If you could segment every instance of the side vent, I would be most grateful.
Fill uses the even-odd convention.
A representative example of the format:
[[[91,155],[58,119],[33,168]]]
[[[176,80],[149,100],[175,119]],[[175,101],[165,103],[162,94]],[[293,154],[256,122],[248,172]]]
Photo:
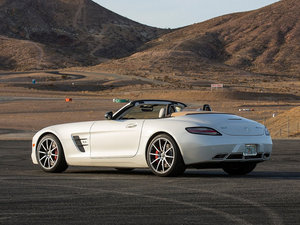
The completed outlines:
[[[88,146],[87,138],[81,138],[78,136],[73,136],[73,139],[76,145],[79,150],[79,151],[84,152],[85,152],[84,146]]]

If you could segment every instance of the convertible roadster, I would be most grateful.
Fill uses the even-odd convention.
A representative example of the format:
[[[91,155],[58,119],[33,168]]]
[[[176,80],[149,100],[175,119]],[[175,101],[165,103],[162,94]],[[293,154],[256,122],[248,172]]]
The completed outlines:
[[[111,167],[121,170],[129,171],[135,168],[149,168],[155,174],[159,176],[176,176],[183,173],[187,167],[199,168],[221,168],[230,175],[243,175],[249,173],[255,168],[256,164],[270,159],[272,148],[272,140],[266,127],[259,123],[231,114],[211,111],[209,104],[200,109],[187,112],[185,103],[165,100],[139,100],[130,102],[114,113],[108,112],[105,116],[107,120],[64,124],[47,127],[35,134],[32,141],[32,160],[34,164],[38,164],[45,172],[63,172],[69,165],[76,166],[92,166]]]

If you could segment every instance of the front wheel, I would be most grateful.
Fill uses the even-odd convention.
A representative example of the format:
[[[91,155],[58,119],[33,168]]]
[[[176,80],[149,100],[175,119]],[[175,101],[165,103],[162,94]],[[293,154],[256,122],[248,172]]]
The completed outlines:
[[[42,138],[37,146],[36,153],[38,163],[43,170],[47,172],[62,172],[67,169],[68,166],[66,162],[62,146],[60,142],[56,136],[49,134],[50,135],[46,135]]]
[[[162,176],[176,176],[182,174],[185,170],[185,165],[178,147],[176,143],[170,136],[165,134],[161,134],[153,138],[149,145],[147,149],[146,155],[147,159],[147,163],[149,167],[155,175]]]
[[[229,163],[223,166],[223,170],[230,175],[245,175],[251,172],[255,169],[256,165],[256,163],[250,162],[237,162],[235,163]]]

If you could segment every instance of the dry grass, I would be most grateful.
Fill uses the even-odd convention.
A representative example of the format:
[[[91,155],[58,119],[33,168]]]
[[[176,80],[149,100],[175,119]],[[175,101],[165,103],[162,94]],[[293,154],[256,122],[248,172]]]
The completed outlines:
[[[183,83],[176,86],[176,82],[183,82],[176,80],[169,80],[169,76],[159,76],[163,80],[154,80],[148,79],[140,80],[133,76],[124,76],[112,74],[62,71],[62,74],[55,74],[45,71],[41,72],[1,74],[0,79],[0,100],[1,108],[0,125],[1,129],[11,129],[29,131],[36,131],[48,125],[71,122],[94,120],[102,120],[105,112],[112,110],[114,111],[123,105],[112,103],[112,98],[124,98],[133,100],[142,99],[166,99],[182,101],[188,104],[190,108],[196,109],[207,103],[214,109],[212,110],[232,113],[264,123],[271,129],[272,135],[274,134],[273,129],[278,126],[276,120],[274,123],[269,121],[273,114],[278,115],[298,106],[299,110],[299,100],[286,94],[272,93],[265,95],[253,92],[243,92],[230,88],[216,90],[210,91],[210,88],[197,89],[189,88]],[[293,114],[289,114],[291,124],[295,124],[294,120],[291,116],[299,114],[298,111]],[[65,98],[72,98],[73,102],[65,102]],[[253,109],[253,111],[239,111],[239,109]],[[31,83],[32,79],[36,79],[37,83],[34,85]],[[102,90],[97,89],[99,83],[102,85]],[[289,136],[294,136],[298,134],[291,132]],[[284,132],[284,129],[282,129],[282,136]],[[274,137],[279,137],[275,133]],[[75,82],[74,86],[71,84]],[[81,89],[84,87],[88,89]]]
[[[272,137],[276,138],[295,137],[300,137],[300,107],[298,106],[280,114],[275,116],[274,118],[271,118],[266,121],[266,125],[269,129],[272,136]]]

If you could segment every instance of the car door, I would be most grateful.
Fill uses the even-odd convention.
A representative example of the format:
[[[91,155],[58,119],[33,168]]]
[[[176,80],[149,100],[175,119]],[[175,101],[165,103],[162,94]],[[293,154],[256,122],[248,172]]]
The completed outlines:
[[[140,138],[144,120],[134,119],[132,120],[116,120],[98,121],[93,124],[90,131],[91,145],[91,158],[99,158],[122,157],[133,157],[136,153],[139,146]]]

